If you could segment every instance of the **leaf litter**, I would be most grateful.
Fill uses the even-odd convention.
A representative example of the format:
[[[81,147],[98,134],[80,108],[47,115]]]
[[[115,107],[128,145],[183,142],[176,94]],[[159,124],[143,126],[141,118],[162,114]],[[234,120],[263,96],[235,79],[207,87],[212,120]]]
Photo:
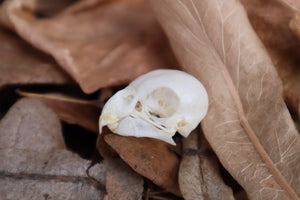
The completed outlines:
[[[288,106],[293,113],[300,117],[300,78],[299,61],[300,56],[299,35],[297,40],[297,36],[297,18],[296,11],[288,7],[282,6],[282,1],[265,1],[260,4],[259,1],[251,1],[243,0],[242,2],[246,9],[251,23],[257,34],[264,44],[282,81],[283,87],[283,96]]]
[[[42,53],[31,46],[12,33],[0,27],[0,61],[1,59],[0,72],[1,75],[0,80],[0,89],[8,85],[19,84],[55,84],[59,85],[66,84],[75,84],[72,80],[55,62],[50,56]]]
[[[46,198],[51,199],[98,199],[104,196],[104,184],[106,169],[106,165],[96,165],[90,174],[97,177],[97,181],[86,176],[86,169],[89,165],[89,161],[83,159],[66,149],[59,120],[53,111],[41,102],[35,99],[25,98],[17,102],[0,122],[0,156],[3,162],[0,166],[0,193],[2,199],[42,199]]]
[[[210,151],[212,151],[203,135],[204,134],[199,134],[200,129],[195,129],[187,139],[183,139],[183,154],[182,159],[180,163],[179,176],[179,181],[180,189],[183,195],[184,199],[189,200],[197,199],[201,200],[210,199],[229,199],[235,199],[231,188],[225,184],[221,176],[219,170],[218,160],[211,155]]]
[[[24,92],[20,90],[16,90],[17,93],[22,96],[29,97],[33,97],[38,99],[44,103],[55,112],[60,119],[70,124],[77,124],[82,127],[86,129],[95,133],[98,133],[98,127],[97,120],[100,114],[101,104],[96,101],[89,101],[76,98],[60,94],[40,94],[34,93]]]
[[[296,125],[299,118],[299,37],[299,4],[295,1],[229,1],[173,1],[169,0],[155,1],[133,0],[125,1],[116,0],[62,1],[39,0],[11,1],[0,2],[0,40],[4,42],[0,49],[0,66],[1,74],[0,83],[1,95],[12,85],[34,85],[44,91],[45,85],[70,85],[56,93],[34,93],[18,92],[23,96],[32,96],[16,103],[0,122],[0,158],[6,161],[1,165],[0,194],[7,199],[52,199],[182,199],[276,199],[299,199],[299,145],[299,136],[285,102],[293,115]],[[97,146],[105,161],[99,162],[97,151],[86,161],[66,147],[59,119],[93,132],[98,132],[97,122],[102,103],[113,94],[114,86],[122,87],[139,75],[156,68],[176,68],[184,70],[198,78],[208,90],[210,103],[209,111],[201,126],[208,143],[198,130],[185,140],[176,136],[176,149],[155,139],[123,137],[108,132],[98,138]],[[74,80],[84,92],[93,94],[82,96],[87,99],[67,96],[69,87],[76,87]],[[220,162],[242,187],[238,191],[226,178],[219,169]],[[202,153],[213,150],[217,156]]]
[[[269,57],[249,23],[245,10],[239,2],[235,1],[199,1],[151,1],[159,20],[166,32],[176,55],[184,70],[195,76],[204,83],[210,97],[210,106],[207,116],[202,122],[203,131],[210,144],[218,156],[223,165],[248,193],[250,199],[283,199],[287,198],[298,199],[296,192],[299,184],[299,177],[295,177],[295,172],[299,170],[299,149],[300,142],[298,133],[281,96],[282,87],[278,76]]]
[[[151,12],[150,8],[146,1],[141,0],[119,1],[95,1],[94,5],[87,8],[85,4],[78,12],[78,6],[75,11],[63,12],[52,17],[39,19],[34,13],[34,1],[17,1],[6,1],[0,9],[3,14],[0,18],[0,22],[18,33],[21,37],[34,46],[48,54],[52,55],[64,70],[79,83],[84,92],[91,93],[101,88],[121,84],[125,84],[142,74],[157,68],[174,66],[175,61],[162,31]]]

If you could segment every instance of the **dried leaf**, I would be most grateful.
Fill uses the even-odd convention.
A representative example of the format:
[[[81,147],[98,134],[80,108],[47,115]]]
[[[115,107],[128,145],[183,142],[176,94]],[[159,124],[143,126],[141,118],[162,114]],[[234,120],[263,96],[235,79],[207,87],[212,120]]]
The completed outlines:
[[[200,79],[207,89],[210,100],[209,112],[202,122],[203,132],[223,165],[247,192],[250,199],[298,199],[296,192],[300,193],[298,189],[299,183],[300,142],[299,137],[289,113],[281,97],[282,86],[271,61],[251,27],[244,9],[238,1],[231,0],[227,1],[211,1],[207,0],[181,1],[161,0],[163,1],[151,1],[156,14],[167,34],[176,55],[185,70]]]
[[[280,1],[267,0],[262,2],[258,0],[241,0],[247,11],[251,24],[266,47],[283,83],[283,92],[284,98],[289,108],[300,117],[300,71],[299,67],[300,59],[300,50],[299,41],[290,29],[289,25],[290,21],[293,17],[295,12],[289,8],[285,7]]]
[[[193,131],[187,139],[183,139],[183,154],[179,170],[179,182],[180,190],[185,200],[190,200],[195,199],[204,200],[207,196],[207,192],[202,190],[205,188],[202,188],[203,183],[201,183],[201,175],[200,160],[198,155],[188,155],[184,153],[188,149],[192,149],[196,150],[198,148],[198,144],[197,143],[198,139],[197,132]]]
[[[234,199],[233,194],[231,188],[224,183],[221,176],[219,172],[218,163],[217,159],[213,157],[199,156],[200,154],[196,153],[188,152],[193,150],[195,151],[200,150],[204,152],[209,150],[207,142],[203,136],[200,138],[201,144],[199,149],[198,142],[199,130],[197,129],[191,133],[189,137],[183,140],[183,151],[184,153],[180,164],[179,175],[179,183],[180,189],[185,200],[189,200],[200,199],[198,200],[212,199],[216,200],[221,199]]]
[[[39,99],[39,100],[45,104],[55,112],[61,120],[65,121],[71,124],[77,124],[82,127],[93,132],[97,133],[99,132],[98,125],[98,120],[100,113],[100,107],[97,102],[93,101],[88,101],[75,98],[60,94],[39,94],[33,93],[23,92],[19,90],[18,93],[23,96],[27,96]]]
[[[300,11],[300,1],[296,0],[276,0],[287,7],[296,11]]]
[[[181,196],[178,186],[178,180],[177,182],[178,174],[179,160],[177,156],[170,150],[170,145],[161,141],[155,139],[149,138],[145,138],[125,137],[114,134],[107,134],[104,139],[120,156],[133,170],[149,179],[159,186],[174,194]]]
[[[85,171],[89,165],[89,161],[82,159],[77,155],[66,150],[61,149],[50,153],[45,153],[29,152],[22,150],[12,150],[8,153],[4,153],[1,149],[0,154],[1,159],[5,159],[5,163],[11,163],[11,165],[1,165],[0,176],[0,194],[2,198],[6,200],[11,199],[31,199],[35,200],[46,199],[69,200],[74,199],[93,199],[98,200],[103,198],[105,192],[103,184],[104,171],[104,167],[100,165],[96,165],[98,178],[102,177],[102,184],[86,176]],[[14,162],[12,161],[12,157],[14,158]],[[15,169],[17,165],[19,169]]]
[[[63,11],[69,6],[73,3],[77,1],[78,0],[25,0],[27,1],[23,3],[27,6],[24,8],[28,9],[29,8],[33,10],[39,15],[43,17],[48,16],[52,16],[56,14],[58,14]],[[80,0],[79,2],[81,2]]]
[[[17,84],[69,84],[74,83],[67,74],[61,70],[51,57],[44,54],[36,50],[16,36],[9,32],[1,28],[0,29],[0,58],[1,62],[0,67],[0,88],[6,85]]]
[[[289,25],[290,25],[291,30],[296,34],[299,40],[300,40],[300,13],[297,13],[291,20]]]
[[[1,149],[3,148],[7,148],[26,149],[38,152],[48,152],[55,149],[61,149],[65,148],[64,140],[61,132],[61,128],[60,123],[56,115],[52,111],[39,101],[34,99],[26,98],[17,102],[9,111],[6,115],[1,121],[0,126],[0,145]]]
[[[51,54],[55,59],[79,84],[85,93],[89,93],[93,92],[100,88],[114,85],[125,84],[132,80],[141,74],[154,69],[174,65],[174,60],[164,35],[157,23],[153,15],[149,6],[145,0],[115,1],[105,1],[101,4],[97,4],[79,12],[66,12],[51,18],[37,18],[29,8],[23,9],[24,5],[30,4],[28,1],[8,0],[0,8],[0,22],[8,27],[15,30],[18,34],[34,46],[47,53]]]
[[[248,200],[247,194],[246,194],[245,190],[243,190],[235,194],[235,199],[238,200]]]
[[[82,159],[78,156],[64,149],[63,138],[59,121],[54,112],[39,101],[35,99],[26,98],[19,101],[12,107],[0,123],[0,159],[3,161],[0,166],[0,193],[1,199],[96,199],[103,198],[104,194],[104,189],[103,184],[105,181],[106,166],[102,164],[95,165],[90,172],[97,179],[93,179],[86,176],[86,170],[89,165],[89,161]]]
[[[107,198],[110,200],[142,200],[142,196],[144,188],[143,186],[144,182],[143,177],[137,174],[120,159],[105,159],[104,162],[107,166],[109,166],[106,177],[106,184]]]
[[[43,99],[42,102],[43,102],[49,107],[55,111],[60,119],[67,122],[71,124],[78,124],[78,125],[83,127],[86,129],[98,134],[99,132],[98,124],[98,120],[100,113],[100,109],[98,106],[89,104],[73,103],[64,101],[60,101],[48,99]]]

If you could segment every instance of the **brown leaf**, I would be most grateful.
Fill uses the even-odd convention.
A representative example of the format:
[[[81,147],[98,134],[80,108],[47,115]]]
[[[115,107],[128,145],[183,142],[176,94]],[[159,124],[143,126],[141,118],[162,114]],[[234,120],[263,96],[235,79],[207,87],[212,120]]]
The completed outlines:
[[[225,199],[229,200],[234,198],[231,188],[224,183],[220,174],[217,160],[215,157],[199,156],[200,154],[196,153],[188,152],[192,150],[200,150],[205,152],[210,150],[208,144],[203,135],[202,134],[200,140],[202,144],[198,145],[199,138],[199,129],[195,129],[188,137],[183,139],[183,151],[184,153],[180,164],[179,175],[179,183],[180,189],[185,200],[192,200],[197,199],[201,200],[210,199],[219,200]]]
[[[26,98],[17,102],[9,111],[6,115],[1,121],[0,126],[0,145],[1,149],[3,148],[7,148],[26,149],[39,152],[48,152],[55,149],[60,149],[65,148],[64,140],[61,132],[61,128],[60,123],[56,115],[52,111],[39,101],[34,99]]]
[[[188,138],[184,139],[183,140],[183,154],[181,162],[180,161],[180,166],[178,176],[180,190],[185,200],[189,200],[196,199],[203,200],[207,197],[207,193],[203,189],[201,181],[201,176],[200,172],[201,172],[199,156],[197,154],[195,155],[188,155],[184,152],[188,149],[194,149],[194,150],[198,149],[197,140],[198,142],[197,132],[193,131]]]
[[[235,194],[235,199],[238,200],[249,200],[245,191],[246,190],[243,190]]]
[[[300,11],[300,1],[296,0],[276,0],[279,2],[290,9],[297,11]]]
[[[266,47],[283,83],[283,92],[284,98],[289,108],[300,117],[300,71],[299,67],[300,59],[300,51],[299,40],[290,29],[289,24],[294,15],[295,11],[283,5],[281,1],[274,1],[268,0],[264,1],[254,0],[241,0],[247,11],[251,24]],[[295,29],[298,26],[294,26]]]
[[[291,29],[297,36],[300,41],[300,13],[296,13],[298,14],[295,14],[293,18],[291,19],[290,24],[289,23]]]
[[[0,170],[0,195],[2,199],[32,199],[36,200],[41,199],[98,199],[104,196],[104,189],[103,184],[105,181],[106,166],[102,164],[95,165],[91,170],[92,175],[97,180],[86,177],[86,169],[90,166],[89,161],[85,160],[65,149],[60,123],[54,112],[38,100],[27,98],[19,101],[12,107],[0,123],[0,157],[1,161]]]
[[[29,0],[25,0],[27,1],[23,3],[27,6],[24,7],[27,9],[31,8],[30,9],[34,10],[37,14],[42,16],[43,17],[48,16],[52,16],[66,10],[71,4],[77,1],[78,0],[33,0],[35,1]],[[88,0],[83,1],[85,2]],[[78,1],[81,2],[83,2],[82,1]]]
[[[40,94],[24,92],[17,90],[18,94],[22,96],[27,96],[39,99],[40,101],[44,103],[56,113],[60,119],[67,122],[71,124],[76,124],[86,129],[99,134],[98,124],[98,120],[100,113],[100,106],[97,102],[93,101],[88,101],[75,98],[60,94]]]
[[[107,166],[109,166],[106,177],[106,184],[107,198],[110,200],[141,200],[144,188],[143,187],[144,182],[143,177],[136,173],[129,167],[120,159],[105,159],[104,162]]]
[[[114,134],[107,134],[104,139],[120,156],[133,170],[149,179],[159,186],[174,194],[181,196],[178,186],[177,176],[179,164],[179,160],[177,156],[170,150],[170,145],[161,141],[154,139],[148,138],[125,137]]]
[[[51,18],[45,18],[41,19],[37,18],[29,8],[25,9],[23,4],[27,5],[29,1],[7,0],[0,9],[0,22],[8,27],[12,28],[22,37],[36,47],[43,51],[52,55],[55,59],[79,84],[85,93],[89,93],[93,92],[100,88],[115,85],[125,84],[132,80],[141,74],[154,69],[174,65],[174,60],[164,35],[157,23],[146,1],[142,0],[118,1],[105,1],[101,4],[97,4],[79,12],[66,12]]]
[[[104,185],[103,187],[106,168],[102,165],[95,166],[95,173],[97,176],[97,180],[101,180],[101,182],[96,181],[86,176],[85,171],[89,165],[89,161],[81,158],[77,155],[69,151],[63,149],[59,149],[49,153],[40,153],[23,150],[10,150],[6,154],[0,149],[0,158],[5,160],[5,165],[0,165],[0,194],[2,198],[7,199],[31,199],[35,200],[46,199],[56,199],[61,200],[65,199],[69,200],[84,199],[98,200],[103,199],[105,192]]]
[[[298,199],[296,192],[299,196],[299,158],[300,142],[299,137],[289,113],[281,97],[282,86],[271,61],[258,38],[252,29],[243,8],[239,2],[234,0],[224,1],[197,0],[191,1],[179,1],[163,0],[161,1],[151,1],[156,14],[167,34],[176,55],[185,70],[200,79],[207,89],[210,101],[208,113],[202,122],[203,130],[206,137],[223,165],[244,188],[251,199]]]
[[[100,114],[100,110],[99,106],[88,104],[75,103],[64,101],[60,101],[48,99],[42,99],[42,103],[43,102],[49,107],[55,111],[60,119],[67,122],[71,124],[78,124],[78,125],[83,127],[88,130],[98,134],[99,132],[98,123],[98,119]]]
[[[52,58],[36,50],[16,36],[6,30],[0,28],[0,58],[1,62],[0,67],[0,88],[7,85],[16,84],[69,84],[74,83],[67,74],[61,70]]]

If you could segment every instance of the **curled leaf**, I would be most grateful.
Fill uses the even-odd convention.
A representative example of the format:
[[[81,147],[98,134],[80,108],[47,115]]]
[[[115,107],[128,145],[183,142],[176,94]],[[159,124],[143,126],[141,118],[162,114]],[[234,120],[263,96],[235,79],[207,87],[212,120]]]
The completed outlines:
[[[71,79],[55,62],[51,57],[35,49],[12,33],[0,27],[0,58],[1,62],[0,67],[0,88],[8,85],[19,84],[72,84],[74,83]]]
[[[78,82],[84,92],[89,93],[96,91],[100,88],[128,83],[138,76],[149,71],[166,66],[172,66],[174,62],[173,56],[171,52],[161,29],[157,23],[153,15],[149,6],[145,0],[115,1],[105,1],[97,0],[91,7],[84,4],[76,4],[73,7],[69,7],[66,11],[48,18],[40,18],[34,14],[38,7],[34,6],[33,0],[24,1],[14,0],[9,0],[4,2],[0,9],[0,23],[10,28],[15,31],[24,39],[37,48],[53,56],[59,65],[72,77]],[[78,8],[81,5],[82,9]]]

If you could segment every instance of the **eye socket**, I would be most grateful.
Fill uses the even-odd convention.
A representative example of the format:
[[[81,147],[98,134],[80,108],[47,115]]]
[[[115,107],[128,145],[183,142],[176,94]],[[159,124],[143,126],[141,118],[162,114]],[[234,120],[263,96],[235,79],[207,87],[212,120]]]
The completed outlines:
[[[156,89],[151,92],[146,100],[146,104],[148,108],[150,114],[151,114],[156,117],[161,118],[169,117],[173,115],[176,111],[178,108],[180,100],[176,93],[171,89],[166,87],[161,87]]]

